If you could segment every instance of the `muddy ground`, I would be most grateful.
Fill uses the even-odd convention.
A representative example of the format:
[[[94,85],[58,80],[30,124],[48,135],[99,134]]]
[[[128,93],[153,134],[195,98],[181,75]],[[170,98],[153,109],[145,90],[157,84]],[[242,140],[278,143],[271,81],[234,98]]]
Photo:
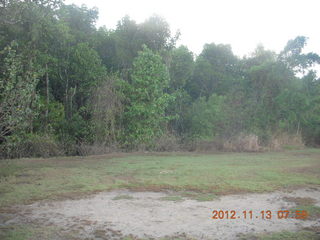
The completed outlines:
[[[276,213],[280,210],[288,210],[296,206],[298,199],[309,202],[320,207],[320,188],[307,188],[296,190],[257,194],[247,194],[222,196],[212,201],[206,201],[202,202],[185,198],[169,198],[176,193],[168,192],[134,192],[123,190],[104,192],[82,199],[57,201],[42,201],[27,205],[15,207],[16,213],[1,219],[1,226],[16,224],[37,224],[41,226],[57,226],[64,232],[77,232],[79,239],[121,239],[125,236],[132,236],[132,238],[160,238],[170,236],[184,236],[191,239],[238,239],[241,234],[269,232],[276,232],[284,230],[291,231],[297,231],[307,227],[320,228],[320,219],[316,218],[304,220],[294,218],[294,213],[288,219],[279,219]],[[231,217],[231,209],[236,212],[234,219],[213,219],[213,210],[220,210],[229,211],[229,218]],[[262,219],[262,211],[271,210],[271,219]],[[245,209],[247,213],[247,219],[243,219]],[[252,219],[250,219],[250,209],[252,213]]]

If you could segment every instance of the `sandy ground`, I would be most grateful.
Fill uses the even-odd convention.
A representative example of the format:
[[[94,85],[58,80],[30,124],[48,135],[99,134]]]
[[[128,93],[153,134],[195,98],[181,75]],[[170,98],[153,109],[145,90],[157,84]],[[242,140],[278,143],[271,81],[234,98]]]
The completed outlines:
[[[119,191],[104,192],[79,200],[68,200],[51,202],[47,201],[37,202],[33,204],[19,207],[20,214],[2,224],[29,223],[36,223],[48,226],[59,226],[67,232],[76,230],[81,233],[81,238],[100,239],[120,239],[124,236],[130,235],[142,238],[158,238],[168,236],[186,236],[196,239],[237,239],[240,234],[283,231],[281,230],[296,231],[305,227],[320,227],[320,219],[312,220],[284,219],[278,219],[276,211],[287,210],[295,206],[295,202],[285,201],[285,197],[313,198],[316,205],[320,206],[320,188],[309,188],[284,192],[280,191],[270,193],[233,195],[223,196],[213,201],[201,202],[194,200],[187,199],[175,202],[161,199],[171,193],[155,192],[132,192],[123,190]],[[236,219],[212,219],[212,210],[236,211]],[[271,210],[272,219],[262,219],[261,211]],[[253,219],[244,219],[243,210],[253,211]],[[123,195],[129,199],[113,199]]]

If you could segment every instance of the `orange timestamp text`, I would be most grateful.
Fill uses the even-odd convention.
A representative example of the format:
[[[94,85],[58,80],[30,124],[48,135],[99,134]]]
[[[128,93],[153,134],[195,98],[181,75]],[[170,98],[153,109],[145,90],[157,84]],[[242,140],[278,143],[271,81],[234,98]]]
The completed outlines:
[[[277,210],[279,211],[264,210],[255,212],[251,210],[238,211],[234,210],[213,210],[212,213],[212,219],[267,219],[265,220],[274,219],[299,219],[303,220],[308,218],[309,213],[305,210],[296,210],[292,211],[288,210]]]

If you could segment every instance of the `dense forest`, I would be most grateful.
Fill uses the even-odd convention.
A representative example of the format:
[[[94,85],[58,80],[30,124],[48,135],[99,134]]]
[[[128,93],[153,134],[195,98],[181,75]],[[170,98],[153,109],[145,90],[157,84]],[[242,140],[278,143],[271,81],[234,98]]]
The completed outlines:
[[[138,24],[127,15],[119,21],[115,29],[97,28],[98,10],[84,6],[68,5],[59,0],[2,0],[0,4],[0,150],[2,158],[40,156],[97,154],[112,151],[149,151],[194,150],[201,145],[220,150],[253,150],[287,144],[298,142],[313,146],[320,146],[320,81],[313,67],[320,62],[320,57],[314,53],[306,53],[302,50],[307,43],[307,37],[299,36],[290,40],[280,53],[267,50],[259,44],[251,55],[240,58],[234,55],[230,45],[210,43],[204,45],[202,52],[197,57],[185,46],[177,46],[180,33],[172,33],[165,19],[155,15]]]

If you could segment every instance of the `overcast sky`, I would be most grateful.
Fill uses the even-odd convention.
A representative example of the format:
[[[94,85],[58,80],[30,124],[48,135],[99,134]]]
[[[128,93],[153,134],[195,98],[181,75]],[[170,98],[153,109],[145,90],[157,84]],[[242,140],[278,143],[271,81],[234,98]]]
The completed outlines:
[[[173,33],[179,28],[181,32],[179,44],[187,45],[190,50],[197,54],[200,53],[204,44],[213,42],[216,43],[231,44],[234,54],[241,56],[248,54],[253,51],[258,44],[263,44],[266,48],[278,52],[284,47],[288,40],[300,35],[310,38],[306,50],[315,52],[320,54],[320,0],[195,0],[112,0],[65,0],[68,4],[73,3],[77,5],[85,4],[90,8],[96,6],[99,10],[99,17],[98,26],[104,25],[108,28],[115,28],[116,24],[123,16],[128,15],[139,23],[143,21],[154,13],[163,17],[167,20],[171,27]]]

